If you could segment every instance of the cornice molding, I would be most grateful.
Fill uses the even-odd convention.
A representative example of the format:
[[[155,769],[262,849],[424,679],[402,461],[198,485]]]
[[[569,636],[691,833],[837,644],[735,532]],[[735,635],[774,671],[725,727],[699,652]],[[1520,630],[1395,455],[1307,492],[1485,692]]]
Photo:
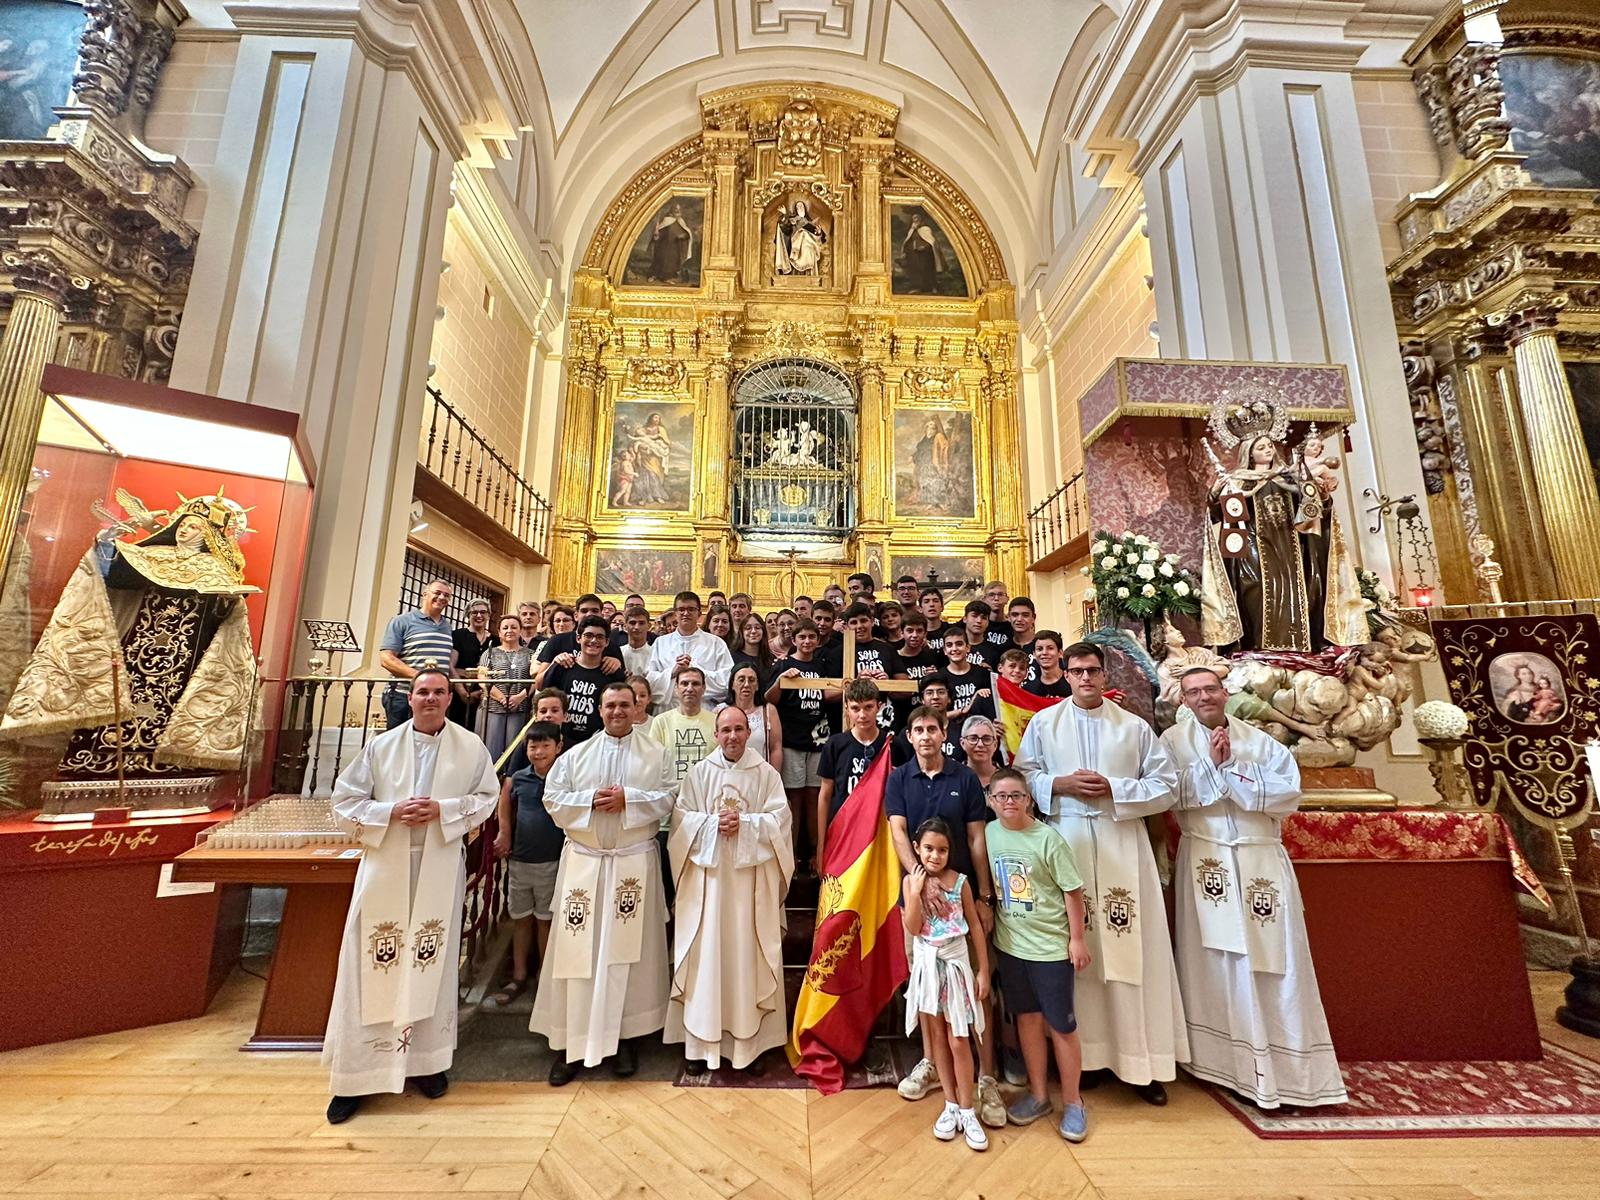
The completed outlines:
[[[1116,171],[1139,170],[1154,156],[1197,97],[1226,89],[1251,67],[1350,76],[1364,60],[1384,57],[1374,46],[1392,48],[1394,62],[1445,0],[1193,0],[1131,0],[1068,123],[1069,136]]]
[[[446,139],[452,157],[486,165],[503,154],[502,145],[516,141],[518,127],[531,118],[513,98],[522,93],[479,49],[496,41],[499,35],[485,26],[490,17],[474,0],[233,0],[223,6],[239,35],[343,39],[353,41],[368,60],[388,70],[402,70],[411,80]]]

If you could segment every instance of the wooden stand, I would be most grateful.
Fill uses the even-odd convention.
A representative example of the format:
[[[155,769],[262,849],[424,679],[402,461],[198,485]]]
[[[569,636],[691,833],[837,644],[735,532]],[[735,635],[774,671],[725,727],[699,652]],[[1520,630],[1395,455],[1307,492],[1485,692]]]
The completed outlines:
[[[208,850],[203,844],[180,856],[173,865],[173,879],[180,882],[215,881],[225,883],[286,886],[287,894],[276,947],[253,1036],[240,1048],[247,1051],[321,1050],[331,1006],[343,931],[360,857],[339,857],[348,851],[323,847],[292,850]]]

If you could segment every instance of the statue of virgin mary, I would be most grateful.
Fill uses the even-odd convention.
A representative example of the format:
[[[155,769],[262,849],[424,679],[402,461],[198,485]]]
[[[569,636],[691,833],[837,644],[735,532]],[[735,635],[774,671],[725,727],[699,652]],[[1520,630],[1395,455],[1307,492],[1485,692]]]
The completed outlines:
[[[1289,416],[1280,399],[1262,389],[1252,389],[1247,399],[1225,394],[1214,407],[1210,423],[1214,438],[1236,454],[1232,468],[1217,463],[1219,476],[1210,494],[1202,578],[1202,641],[1208,645],[1245,650],[1313,652],[1327,644],[1348,645],[1368,641],[1364,607],[1353,562],[1324,490],[1289,463],[1283,449]]]

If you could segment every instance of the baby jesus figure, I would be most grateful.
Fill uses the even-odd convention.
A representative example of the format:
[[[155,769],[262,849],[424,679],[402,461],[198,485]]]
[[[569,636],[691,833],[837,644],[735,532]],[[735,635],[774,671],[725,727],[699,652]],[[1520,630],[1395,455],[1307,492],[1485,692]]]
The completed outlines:
[[[1324,496],[1331,496],[1338,487],[1337,469],[1341,463],[1339,457],[1330,453],[1324,455],[1324,441],[1314,426],[1301,446],[1301,464],[1304,474],[1316,484]]]

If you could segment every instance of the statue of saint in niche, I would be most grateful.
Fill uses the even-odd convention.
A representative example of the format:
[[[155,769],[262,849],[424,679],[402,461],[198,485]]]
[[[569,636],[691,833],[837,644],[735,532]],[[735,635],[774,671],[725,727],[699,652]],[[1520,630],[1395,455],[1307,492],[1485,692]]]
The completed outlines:
[[[780,213],[774,240],[774,261],[776,273],[781,276],[820,276],[822,259],[828,234],[810,215],[807,201],[798,199]]]

